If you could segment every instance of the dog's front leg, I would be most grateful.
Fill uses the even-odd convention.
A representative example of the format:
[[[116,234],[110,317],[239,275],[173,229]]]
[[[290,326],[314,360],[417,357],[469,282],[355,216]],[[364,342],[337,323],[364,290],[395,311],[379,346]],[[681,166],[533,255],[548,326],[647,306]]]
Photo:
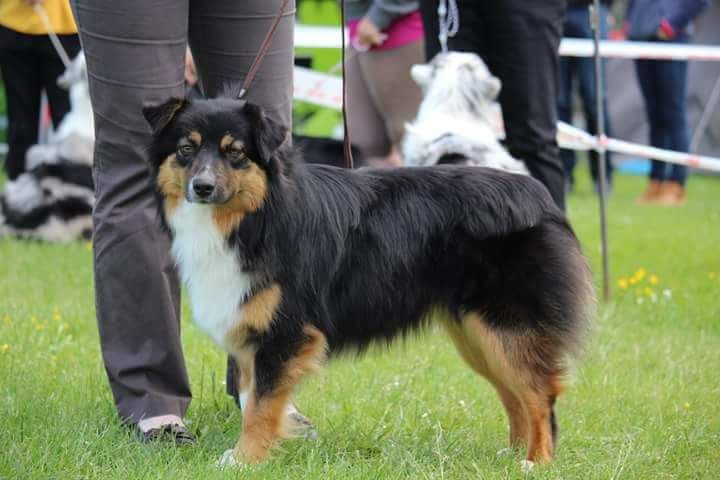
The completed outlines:
[[[263,346],[256,352],[254,364],[254,376],[246,409],[243,413],[243,422],[242,435],[233,452],[235,459],[244,463],[257,463],[267,458],[270,452],[280,441],[291,433],[293,425],[288,424],[287,408],[294,388],[306,374],[317,368],[325,357],[327,346],[326,338],[320,331],[311,326],[305,326],[300,339],[280,339],[263,342]]]

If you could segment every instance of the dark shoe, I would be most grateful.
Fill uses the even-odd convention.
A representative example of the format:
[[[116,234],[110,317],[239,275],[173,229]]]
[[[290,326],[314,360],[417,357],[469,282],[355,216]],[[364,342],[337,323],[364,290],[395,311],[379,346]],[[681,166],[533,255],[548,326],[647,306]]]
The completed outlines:
[[[136,426],[137,437],[141,442],[146,443],[161,441],[172,441],[178,445],[193,445],[197,443],[197,439],[185,426],[174,424],[170,424],[143,432]]]

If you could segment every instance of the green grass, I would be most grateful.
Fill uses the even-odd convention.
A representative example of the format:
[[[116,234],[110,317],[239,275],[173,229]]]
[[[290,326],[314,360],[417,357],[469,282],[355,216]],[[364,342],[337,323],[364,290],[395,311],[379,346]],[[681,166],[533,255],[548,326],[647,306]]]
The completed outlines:
[[[359,360],[341,359],[303,384],[296,397],[305,412],[315,420],[320,435],[317,441],[290,440],[272,460],[241,474],[221,473],[212,463],[237,440],[241,415],[223,393],[224,357],[184,315],[183,340],[195,398],[187,415],[190,426],[201,434],[196,448],[137,444],[118,423],[101,361],[94,317],[90,248],[83,243],[64,246],[1,240],[0,249],[0,478],[120,478],[124,480],[155,478],[269,478],[520,478],[520,453],[498,456],[506,441],[506,419],[492,389],[464,366],[445,337],[437,331],[399,344],[388,352],[372,352]],[[587,353],[557,408],[562,433],[556,462],[531,474],[537,478],[716,478],[720,460],[720,385],[717,378],[720,364],[720,278],[710,279],[709,272],[720,272],[720,207],[717,178],[691,178],[689,204],[679,209],[641,208],[632,201],[644,185],[640,178],[619,177],[609,208],[614,300],[600,307]],[[570,216],[599,279],[597,204],[585,180],[570,198]],[[621,291],[615,284],[620,277],[630,277],[641,266],[648,273],[638,285]],[[654,303],[643,288],[652,288],[658,297]],[[650,286],[649,274],[657,275],[660,283]]]

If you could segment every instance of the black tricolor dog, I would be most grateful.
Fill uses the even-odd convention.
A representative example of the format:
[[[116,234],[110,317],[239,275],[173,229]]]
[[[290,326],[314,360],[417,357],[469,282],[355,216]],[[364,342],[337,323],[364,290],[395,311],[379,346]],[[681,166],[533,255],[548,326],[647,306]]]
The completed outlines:
[[[285,410],[295,385],[330,354],[389,340],[434,321],[442,323],[465,361],[494,384],[509,415],[511,444],[527,444],[529,461],[548,461],[553,456],[556,429],[553,409],[570,356],[579,351],[594,301],[591,276],[575,235],[543,186],[532,178],[484,168],[455,166],[350,170],[303,163],[285,142],[287,132],[252,104],[223,98],[192,101],[173,99],[143,111],[155,134],[151,157],[155,182],[165,221],[173,236],[172,249],[188,291],[196,322],[239,362],[241,387],[250,397],[243,416],[243,433],[234,450],[234,459],[246,462],[261,461],[290,428]]]

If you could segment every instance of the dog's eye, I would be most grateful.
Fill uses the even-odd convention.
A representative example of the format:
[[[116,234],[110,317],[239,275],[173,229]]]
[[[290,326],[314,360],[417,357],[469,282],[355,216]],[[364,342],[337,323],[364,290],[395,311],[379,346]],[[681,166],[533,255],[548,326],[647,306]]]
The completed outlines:
[[[178,148],[178,152],[182,155],[191,155],[194,151],[194,147],[186,144],[187,145],[182,145]]]
[[[247,165],[247,158],[243,150],[235,148],[231,148],[226,154],[228,159],[230,163],[233,168],[239,168],[243,167]]]

